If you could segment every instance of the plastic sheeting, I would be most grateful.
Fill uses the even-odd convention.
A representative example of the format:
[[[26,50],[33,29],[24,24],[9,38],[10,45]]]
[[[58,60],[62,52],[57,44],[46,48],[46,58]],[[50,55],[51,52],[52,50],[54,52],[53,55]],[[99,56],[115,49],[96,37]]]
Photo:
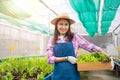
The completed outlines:
[[[38,23],[37,22],[32,20],[28,20],[29,17],[30,19],[31,15],[27,12],[26,12],[22,9],[17,6],[12,0],[0,0],[0,19],[3,19],[7,21],[5,22],[9,22],[8,23],[16,26],[17,27],[22,27],[35,31],[37,31],[43,34],[48,34],[48,27],[46,27],[46,25]],[[53,35],[53,30],[50,30],[49,34],[52,35]]]
[[[77,12],[79,19],[83,24],[83,25],[86,29],[86,30],[89,34],[90,36],[94,36],[97,32],[98,34],[98,21],[100,17],[98,14],[99,14],[100,6],[100,1],[102,0],[69,0],[71,5],[76,12]],[[120,4],[120,0],[104,0],[104,6],[102,10],[102,19],[100,25],[101,23],[101,31],[102,35],[105,35],[108,31],[112,21],[113,21],[114,18],[116,14],[116,12]]]
[[[103,35],[107,33],[112,22],[115,16],[117,11],[120,4],[120,0],[104,0],[104,5],[102,13],[102,17],[101,26],[101,31]]]
[[[114,21],[111,19],[114,19],[116,11],[115,12],[113,8],[115,8],[119,6],[119,3],[120,0],[103,0],[105,1],[104,3],[108,5],[105,5],[105,8],[103,8],[103,12],[101,24],[101,29],[99,32],[98,27],[99,27],[98,23],[98,19],[99,19],[98,13],[100,6],[100,1],[104,1],[102,0],[51,0],[49,3],[49,0],[42,0],[48,7],[47,9],[46,6],[41,3],[41,1],[37,0],[4,0],[0,0],[0,12],[3,12],[1,13],[0,14],[0,22],[2,18],[3,19],[7,21],[9,23],[14,25],[18,27],[22,27],[35,31],[37,31],[43,34],[48,34],[53,35],[54,27],[51,26],[54,26],[50,24],[50,20],[57,16],[49,9],[51,9],[56,13],[58,14],[62,12],[67,12],[73,20],[74,19],[77,23],[77,24],[82,22],[84,25],[79,26],[87,29],[86,30],[89,34],[90,36],[94,36],[95,34],[100,32],[101,30],[103,35],[105,35],[107,32],[109,28],[112,28],[108,31],[111,31],[117,26],[120,21],[119,20],[120,16],[119,18],[120,8],[118,14],[118,15],[115,22],[115,19]],[[75,7],[76,5],[77,7],[75,10],[80,13],[82,15],[78,14],[78,17],[81,18],[81,22],[80,19],[79,21],[76,14],[72,8],[73,7]],[[83,31],[83,29],[79,29],[79,33],[83,32],[84,35],[86,32],[84,33]],[[71,7],[69,1],[73,1],[70,3],[74,4],[75,2],[75,5]],[[31,18],[27,18],[27,14],[28,15],[30,14],[32,15]],[[113,27],[111,23],[111,22],[114,22]],[[24,4],[22,7],[21,4]],[[112,8],[110,7],[111,5],[112,4]],[[117,5],[116,2],[117,2],[118,2]],[[81,5],[78,4],[81,3]],[[34,15],[31,14],[35,13],[34,14]],[[29,6],[27,5],[30,4]],[[1,14],[4,13],[3,15]],[[27,9],[28,7],[28,11]],[[24,20],[23,18],[24,16]],[[63,6],[60,6],[61,5]]]
[[[98,13],[100,5],[99,2],[100,4],[100,0],[95,0],[95,2],[92,0],[69,0],[71,4],[71,5],[73,8],[78,14],[79,19],[83,24],[83,25],[86,29],[86,30],[89,34],[90,36],[94,36],[96,32],[97,34],[98,31],[98,23],[97,25],[98,21]]]
[[[0,59],[1,57],[20,56],[36,56],[45,55],[46,47],[47,43],[46,43],[48,39],[45,38],[47,37],[42,35],[44,34],[40,34],[39,32],[34,32],[29,30],[18,28],[15,27],[17,26],[8,25],[0,23]]]
[[[13,0],[0,0],[0,12],[5,14],[6,15],[14,17],[14,18],[23,19],[30,17],[31,15],[18,7],[11,1]]]
[[[13,25],[17,27],[21,27],[22,29],[22,27],[35,31],[37,31],[43,34],[48,34],[48,27],[45,26],[47,25],[36,23],[38,22],[32,21],[28,21],[16,19],[9,16],[3,15],[5,14],[0,13],[0,19],[6,20],[7,23],[8,21],[8,23]],[[51,31],[50,34],[51,35],[53,35],[53,30],[49,30]]]

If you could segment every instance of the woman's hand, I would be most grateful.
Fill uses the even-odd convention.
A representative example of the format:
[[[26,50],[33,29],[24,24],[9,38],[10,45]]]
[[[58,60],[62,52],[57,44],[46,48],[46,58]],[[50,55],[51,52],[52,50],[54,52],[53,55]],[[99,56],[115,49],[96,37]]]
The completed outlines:
[[[111,68],[112,71],[114,68],[114,64],[115,66],[113,59],[114,58],[103,51],[101,52],[110,59],[111,63],[112,70]]]
[[[107,59],[103,61],[105,62],[109,62],[109,61],[113,62],[113,61],[110,55],[106,53],[103,51],[100,52],[105,55],[107,58]],[[111,64],[112,64],[112,63],[111,62]]]
[[[71,64],[75,64],[77,61],[77,59],[76,58],[72,56],[68,56],[67,59]]]

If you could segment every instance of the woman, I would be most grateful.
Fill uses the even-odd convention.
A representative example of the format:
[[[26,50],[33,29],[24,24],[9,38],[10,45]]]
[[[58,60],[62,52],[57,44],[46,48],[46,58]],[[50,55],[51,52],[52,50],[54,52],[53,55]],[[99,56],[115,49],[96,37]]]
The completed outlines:
[[[70,29],[70,25],[71,25],[76,22],[75,21],[69,18],[68,14],[67,13],[63,13],[59,15],[51,21],[52,24],[56,26],[55,27],[54,37],[50,38],[50,39],[47,46],[47,50],[48,62],[52,64],[54,63],[55,64],[53,74],[52,80],[80,80],[80,75],[78,71],[77,72],[77,67],[75,63],[76,63],[77,59],[76,58],[78,55],[77,50],[80,48],[82,48],[90,52],[94,52],[96,51],[103,52],[101,48],[96,46],[93,44],[84,39],[81,35],[74,33],[72,33]]]

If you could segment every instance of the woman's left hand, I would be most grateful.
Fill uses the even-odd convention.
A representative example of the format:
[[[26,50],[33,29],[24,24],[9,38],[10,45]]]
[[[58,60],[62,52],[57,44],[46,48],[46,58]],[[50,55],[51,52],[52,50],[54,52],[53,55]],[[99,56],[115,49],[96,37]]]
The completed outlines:
[[[110,58],[111,60],[111,65],[112,69],[110,70],[113,70],[115,65],[113,59],[112,55]]]

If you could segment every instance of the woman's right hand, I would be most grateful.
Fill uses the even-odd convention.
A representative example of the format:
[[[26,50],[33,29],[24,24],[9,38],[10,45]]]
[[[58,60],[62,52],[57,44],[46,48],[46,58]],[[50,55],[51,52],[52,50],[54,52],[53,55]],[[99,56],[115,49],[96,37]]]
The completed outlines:
[[[67,59],[71,64],[75,64],[77,61],[77,59],[76,58],[72,56],[68,56]]]

